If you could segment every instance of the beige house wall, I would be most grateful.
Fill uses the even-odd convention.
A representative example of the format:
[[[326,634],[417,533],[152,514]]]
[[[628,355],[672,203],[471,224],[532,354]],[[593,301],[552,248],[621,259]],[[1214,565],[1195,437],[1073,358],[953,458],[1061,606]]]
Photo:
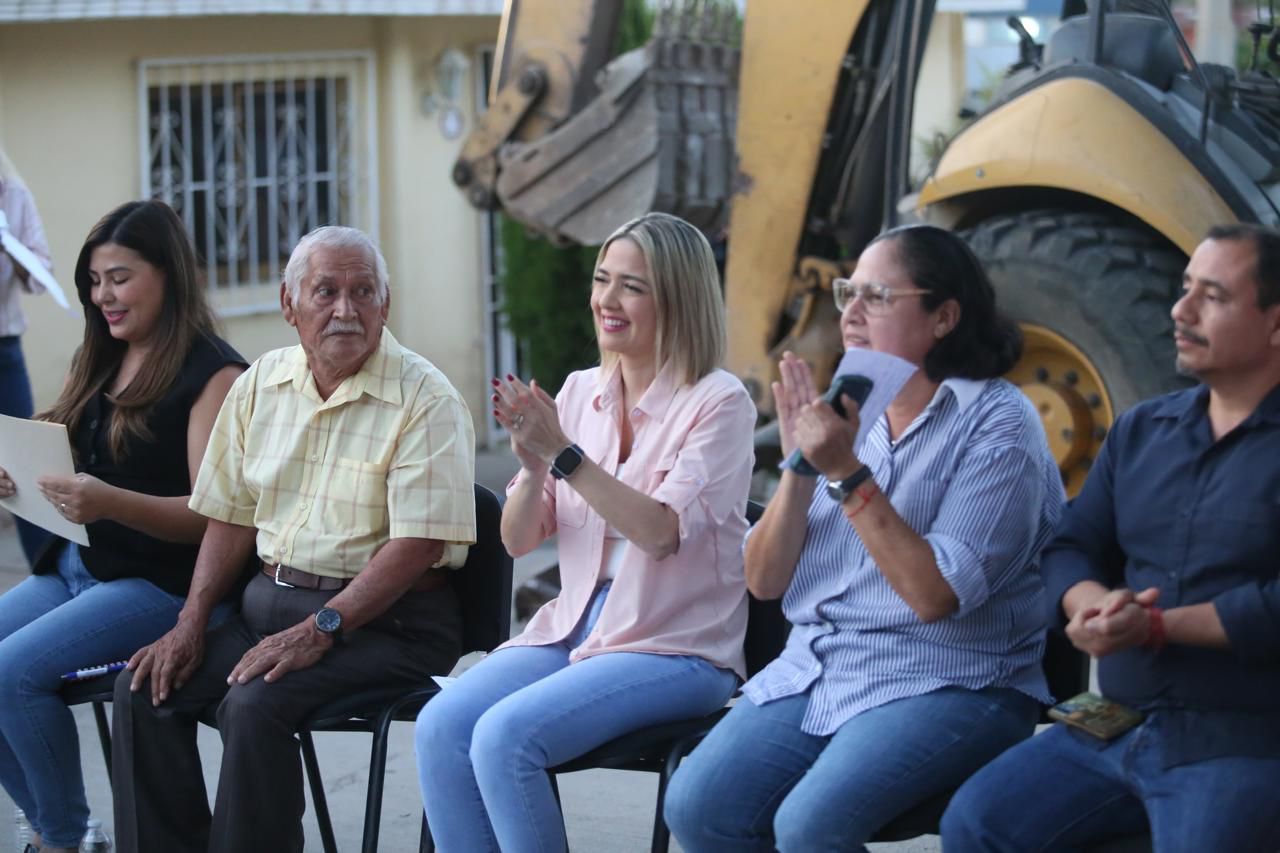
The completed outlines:
[[[483,411],[485,391],[480,217],[452,186],[448,174],[462,139],[445,141],[435,117],[422,114],[421,93],[440,51],[452,45],[470,57],[496,37],[498,18],[453,17],[401,18],[260,16],[217,18],[0,25],[0,139],[32,189],[46,226],[58,279],[70,291],[77,252],[87,232],[103,213],[140,193],[137,85],[137,61],[145,59],[360,50],[374,53],[376,75],[380,238],[392,277],[391,329],[402,343],[426,355],[451,377],[475,412]],[[52,402],[82,331],[83,318],[63,312],[46,297],[24,302],[31,326],[23,340],[39,408]],[[227,318],[224,322],[229,340],[250,359],[297,339],[277,312]],[[468,128],[474,119],[471,82],[467,80],[460,100]]]

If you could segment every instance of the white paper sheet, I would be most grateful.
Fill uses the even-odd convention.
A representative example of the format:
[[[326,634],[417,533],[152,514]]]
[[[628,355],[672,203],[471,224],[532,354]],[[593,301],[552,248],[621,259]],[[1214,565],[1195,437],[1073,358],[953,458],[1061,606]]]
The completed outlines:
[[[15,236],[8,230],[7,215],[0,209],[0,247],[10,255],[12,259],[43,285],[53,299],[63,308],[73,313],[77,313],[78,309],[71,306],[63,290],[47,267]]]
[[[44,475],[72,477],[75,473],[67,431],[64,425],[23,419],[0,415],[0,465],[15,483],[17,491],[12,497],[0,500],[0,505],[16,515],[61,537],[88,548],[89,542],[85,525],[70,522],[41,494],[36,479]]]
[[[866,400],[860,408],[860,424],[854,447],[856,453],[860,450],[869,432],[917,369],[915,365],[893,355],[860,348],[848,349],[835,371],[835,376],[854,374],[865,376],[873,381],[873,386]]]

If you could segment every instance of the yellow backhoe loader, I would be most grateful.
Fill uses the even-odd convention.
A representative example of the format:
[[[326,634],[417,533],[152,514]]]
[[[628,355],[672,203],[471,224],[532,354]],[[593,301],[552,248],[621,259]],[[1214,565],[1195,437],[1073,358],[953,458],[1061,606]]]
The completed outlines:
[[[937,0],[748,0],[738,40],[735,17],[723,4],[689,2],[661,7],[650,43],[610,61],[608,54],[622,0],[507,0],[488,111],[467,140],[452,176],[476,206],[502,211],[556,241],[598,244],[622,221],[651,209],[668,210],[727,240],[726,296],[730,319],[729,368],[743,378],[763,412],[772,408],[767,389],[781,349],[794,349],[829,374],[840,349],[829,285],[878,231],[906,216],[961,230],[988,267],[1003,305],[1027,333],[1026,354],[1010,376],[1038,406],[1069,491],[1077,490],[1116,412],[1176,384],[1168,309],[1176,298],[1186,256],[1211,225],[1229,221],[1280,222],[1280,83],[1269,74],[1197,63],[1162,0],[1066,0],[1059,25],[1042,45],[1021,30],[1021,60],[1005,75],[991,103],[951,140],[920,187],[907,185],[915,85]],[[1254,33],[1260,51],[1280,62],[1280,32],[1261,26]]]

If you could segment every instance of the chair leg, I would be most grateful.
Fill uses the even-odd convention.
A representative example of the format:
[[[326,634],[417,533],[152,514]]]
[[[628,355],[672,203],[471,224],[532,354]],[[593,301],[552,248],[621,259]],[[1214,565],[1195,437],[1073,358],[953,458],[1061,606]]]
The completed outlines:
[[[670,775],[668,771],[670,763],[664,763],[663,771],[659,774],[659,778],[651,845],[651,853],[669,853],[670,832],[665,822],[664,814],[666,790]]]
[[[424,809],[422,816],[419,847],[419,853],[435,853],[435,846],[428,822],[427,816]]]
[[[548,771],[548,774],[555,802],[563,815],[563,806],[558,786],[558,776],[555,772]]]
[[[391,705],[380,714],[373,735],[371,750],[362,847],[362,853],[376,853],[378,845],[385,776],[386,760],[390,726],[398,709],[398,705]]]
[[[325,853],[337,853],[337,847],[326,797],[316,755],[314,743],[310,731],[304,728],[298,734],[305,768],[311,790],[314,809]]]
[[[105,711],[105,703],[94,701],[92,705],[104,759],[109,787],[113,787],[112,776],[112,752],[111,733]]]
[[[702,739],[702,735],[677,741],[672,747],[663,763],[658,786],[651,846],[651,853],[669,853],[670,831],[665,822],[665,798],[669,783],[682,761]]]

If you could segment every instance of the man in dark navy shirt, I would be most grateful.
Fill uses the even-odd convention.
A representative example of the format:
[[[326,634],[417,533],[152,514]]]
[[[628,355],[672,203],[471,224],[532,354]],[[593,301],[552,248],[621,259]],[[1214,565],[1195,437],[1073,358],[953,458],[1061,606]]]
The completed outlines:
[[[1108,742],[1061,724],[1009,750],[970,779],[955,796],[942,824],[947,852],[1071,850],[1111,836],[1151,830],[1156,851],[1280,851],[1280,231],[1243,225],[1215,228],[1195,251],[1183,276],[1183,295],[1173,309],[1178,369],[1203,384],[1140,404],[1117,421],[1081,493],[1066,514],[1042,561],[1053,621],[1078,648],[1096,658],[1102,695],[1143,712],[1143,722]]]

